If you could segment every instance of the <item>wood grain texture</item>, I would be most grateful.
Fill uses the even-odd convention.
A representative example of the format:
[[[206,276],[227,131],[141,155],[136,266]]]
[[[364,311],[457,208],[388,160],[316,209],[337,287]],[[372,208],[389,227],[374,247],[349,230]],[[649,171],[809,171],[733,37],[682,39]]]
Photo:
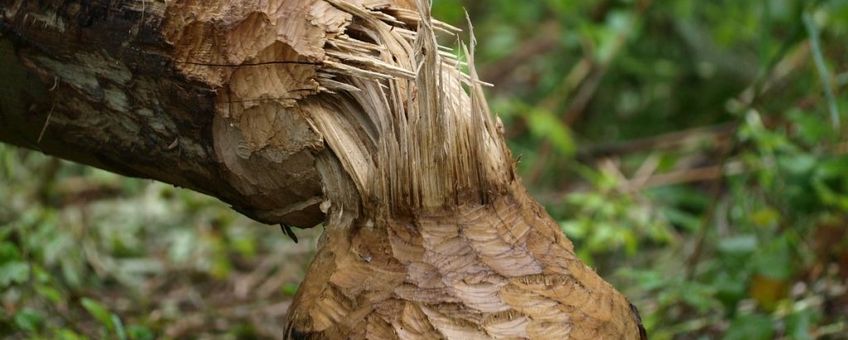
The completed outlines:
[[[527,195],[515,173],[500,121],[490,113],[474,65],[473,46],[459,45],[460,58],[437,42],[453,38],[459,30],[430,18],[428,2],[420,0],[171,0],[127,1],[0,0],[0,59],[11,67],[0,71],[0,97],[0,139],[120,173],[156,179],[214,195],[256,220],[307,227],[326,220],[321,246],[296,297],[287,320],[287,338],[342,339],[514,339],[636,339],[641,337],[637,316],[625,298],[575,257],[573,248],[554,221]]]
[[[358,196],[328,198],[330,216],[322,244],[290,311],[287,337],[294,339],[492,339],[641,339],[639,321],[627,299],[574,256],[573,247],[556,224],[526,193],[516,176],[499,122],[489,111],[473,66],[473,51],[465,50],[470,70],[466,76],[451,56],[439,53],[435,30],[452,31],[429,18],[427,4],[420,0],[417,12],[382,7],[378,10],[343,0],[328,0],[337,8],[351,14],[352,20],[344,34],[328,41],[329,68],[320,71],[333,81],[326,86],[343,95],[333,103],[319,101],[305,108],[339,161],[337,172],[343,174],[337,192],[357,192]]]
[[[155,179],[216,196],[252,218],[265,222],[311,227],[325,219],[319,208],[323,195],[315,160],[324,150],[323,140],[304,119],[291,110],[272,110],[266,106],[256,108],[254,118],[230,119],[231,112],[267,99],[228,96],[243,87],[244,78],[237,76],[257,71],[270,72],[268,66],[251,66],[249,61],[275,53],[289,53],[281,44],[272,44],[243,59],[215,59],[219,52],[239,55],[236,48],[212,45],[204,38],[221,39],[215,32],[228,32],[239,27],[236,23],[250,20],[234,10],[203,14],[205,10],[225,9],[227,1],[130,1],[0,0],[0,56],[4,65],[0,70],[0,140],[127,175]],[[277,77],[263,83],[259,77],[253,87],[267,87],[273,94]],[[294,67],[290,79],[303,79],[310,71]],[[243,41],[250,41],[251,28],[242,25]],[[236,127],[240,125],[257,132],[245,137]],[[320,50],[321,42],[314,42],[316,50]]]
[[[476,204],[461,205],[448,210],[423,214],[413,217],[382,220],[356,219],[347,227],[328,226],[321,249],[310,269],[290,313],[288,338],[297,339],[553,339],[640,339],[639,324],[626,299],[574,256],[572,245],[563,235],[554,221],[515,184],[515,192],[498,198],[486,205]]]

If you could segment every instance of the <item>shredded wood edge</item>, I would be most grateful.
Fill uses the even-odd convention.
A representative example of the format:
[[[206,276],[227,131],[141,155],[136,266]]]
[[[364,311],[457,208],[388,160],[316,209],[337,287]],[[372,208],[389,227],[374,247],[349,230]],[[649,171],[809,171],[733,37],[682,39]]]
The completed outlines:
[[[385,214],[400,214],[436,210],[459,205],[471,198],[485,204],[495,195],[506,191],[514,176],[509,152],[505,144],[499,119],[491,114],[474,63],[474,40],[472,32],[471,45],[459,43],[468,63],[462,62],[437,42],[436,31],[457,35],[458,29],[432,19],[428,0],[417,0],[418,12],[390,7],[371,8],[345,0],[324,0],[353,17],[340,34],[327,41],[325,58],[317,79],[323,91],[333,93],[333,101],[304,109],[357,186],[363,204]],[[467,73],[460,69],[467,64]],[[414,32],[408,28],[416,24]]]

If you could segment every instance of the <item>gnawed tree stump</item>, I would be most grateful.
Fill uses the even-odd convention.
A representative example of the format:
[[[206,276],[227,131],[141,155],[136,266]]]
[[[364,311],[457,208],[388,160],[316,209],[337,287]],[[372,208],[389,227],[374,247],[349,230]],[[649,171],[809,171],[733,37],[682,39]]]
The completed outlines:
[[[454,28],[431,19],[427,2],[399,0],[240,0],[122,1],[2,0],[0,48],[0,140],[127,175],[156,179],[216,196],[244,214],[263,222],[310,227],[326,220],[319,251],[295,299],[287,320],[287,338],[343,339],[522,338],[556,339],[641,338],[638,316],[624,297],[576,258],[571,244],[543,209],[528,196],[516,176],[499,121],[490,114],[473,66],[473,51],[465,51],[469,74],[460,71],[461,63],[436,43],[436,32],[457,33]]]

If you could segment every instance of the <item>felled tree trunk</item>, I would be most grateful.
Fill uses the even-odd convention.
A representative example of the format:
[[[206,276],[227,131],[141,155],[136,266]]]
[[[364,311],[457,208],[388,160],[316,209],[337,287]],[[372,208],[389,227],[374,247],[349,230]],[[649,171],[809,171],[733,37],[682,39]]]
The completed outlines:
[[[525,193],[515,174],[499,121],[490,114],[473,66],[473,50],[462,53],[469,65],[467,74],[460,71],[462,63],[436,43],[436,31],[454,35],[458,30],[430,18],[426,1],[394,0],[231,0],[127,1],[1,0],[0,140],[128,175],[152,178],[213,195],[258,221],[306,227],[325,221],[325,231],[318,253],[286,318],[287,338],[344,339],[520,338],[637,339],[641,337],[638,316],[624,297],[575,257],[572,246],[546,212]]]

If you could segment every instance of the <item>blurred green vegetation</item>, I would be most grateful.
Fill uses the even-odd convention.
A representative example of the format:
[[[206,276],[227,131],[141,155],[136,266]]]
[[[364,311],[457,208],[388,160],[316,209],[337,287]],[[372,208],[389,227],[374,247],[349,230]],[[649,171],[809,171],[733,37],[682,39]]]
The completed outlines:
[[[482,78],[497,85],[490,92],[494,110],[507,121],[510,141],[526,184],[560,222],[582,256],[639,305],[651,338],[808,339],[848,335],[848,153],[848,137],[843,114],[848,108],[848,96],[842,94],[848,82],[848,1],[699,1],[695,0],[569,1],[453,1],[437,1],[436,16],[463,25],[465,7],[474,19]]]
[[[28,338],[71,339],[89,338],[133,339],[180,338],[209,335],[227,338],[276,337],[283,332],[280,322],[314,252],[317,230],[300,231],[301,243],[296,245],[282,235],[279,228],[258,224],[238,215],[215,199],[160,183],[126,178],[99,170],[0,144],[0,304],[0,334],[18,334]]]
[[[795,339],[838,338],[848,333],[848,132],[845,114],[848,109],[848,1],[549,0],[528,2],[509,0],[435,0],[434,16],[466,29],[464,8],[470,13],[479,42],[477,62],[482,79],[497,85],[488,91],[492,107],[503,119],[525,183],[561,224],[583,257],[639,307],[652,339]],[[145,339],[210,335],[235,338],[279,336],[279,322],[312,254],[317,230],[297,231],[303,241],[295,246],[276,228],[250,222],[212,199],[161,184],[125,178],[0,145],[0,333],[36,338],[90,338]]]

